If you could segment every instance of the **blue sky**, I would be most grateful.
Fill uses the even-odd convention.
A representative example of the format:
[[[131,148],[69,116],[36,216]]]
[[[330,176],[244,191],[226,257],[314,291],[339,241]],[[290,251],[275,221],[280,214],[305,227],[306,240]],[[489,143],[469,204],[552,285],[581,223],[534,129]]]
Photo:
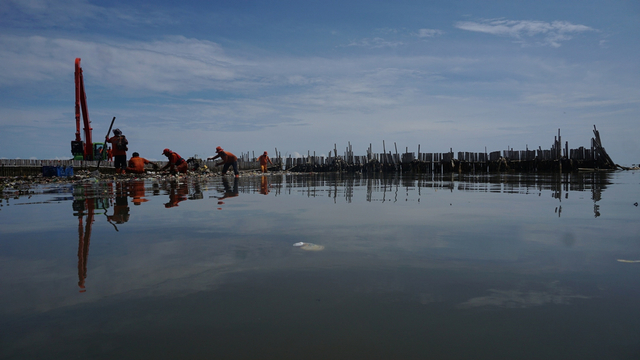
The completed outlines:
[[[395,142],[399,151],[445,152],[449,150],[476,152],[531,148],[549,149],[559,128],[570,147],[589,146],[594,124],[599,128],[604,146],[614,161],[626,165],[640,163],[640,3],[636,1],[409,1],[166,1],[2,0],[0,10],[0,158],[70,159],[70,142],[75,138],[73,60],[81,58],[94,141],[104,138],[112,116],[129,140],[131,149],[150,159],[162,159],[161,150],[168,147],[184,156],[212,156],[217,145],[237,154],[278,150],[284,155],[328,154],[335,144],[341,153],[350,141],[355,153],[364,155],[370,143],[374,152],[382,152],[383,140],[388,151]]]

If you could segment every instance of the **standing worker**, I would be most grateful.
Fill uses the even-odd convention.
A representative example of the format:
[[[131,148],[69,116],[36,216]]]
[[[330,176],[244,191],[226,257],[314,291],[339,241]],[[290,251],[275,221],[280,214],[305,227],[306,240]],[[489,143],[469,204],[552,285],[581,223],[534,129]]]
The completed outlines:
[[[214,160],[217,158],[224,160],[220,163],[218,163],[214,166],[224,165],[221,174],[225,175],[229,167],[232,166],[234,170],[235,177],[239,177],[239,174],[237,162],[237,157],[233,154],[229,152],[225,152],[219,145],[216,149],[217,156],[210,157],[206,160]]]
[[[141,174],[145,173],[145,165],[148,164],[152,164],[156,167],[156,164],[144,158],[140,157],[139,158],[139,153],[135,152],[132,154],[132,158],[129,160],[127,169],[125,170],[129,173],[132,173]]]
[[[178,154],[167,148],[165,148],[162,154],[167,157],[169,162],[160,170],[164,170],[170,167],[170,171],[173,175],[177,172],[183,173],[187,173],[188,165],[186,161]]]
[[[273,164],[267,153],[267,151],[264,151],[264,154],[257,158],[260,164],[262,173],[266,173],[267,171],[267,165],[269,162],[272,166]]]
[[[127,166],[126,153],[127,149],[128,141],[120,129],[117,128],[113,130],[114,137],[109,138],[105,136],[106,142],[111,143],[112,151],[114,158],[114,165],[117,174],[124,174]]]

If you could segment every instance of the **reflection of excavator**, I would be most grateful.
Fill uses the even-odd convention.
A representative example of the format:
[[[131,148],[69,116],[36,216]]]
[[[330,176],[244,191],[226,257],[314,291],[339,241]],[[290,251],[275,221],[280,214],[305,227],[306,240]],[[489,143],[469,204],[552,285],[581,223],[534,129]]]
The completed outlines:
[[[99,198],[88,198],[81,200],[74,200],[73,205],[74,215],[78,217],[78,236],[79,240],[78,251],[78,285],[80,289],[80,292],[85,292],[85,280],[87,277],[87,266],[92,225],[94,221],[94,210],[97,209],[106,210],[106,200]],[[85,225],[83,227],[83,218],[85,214],[87,216]]]
[[[76,127],[75,140],[71,142],[71,150],[74,160],[102,160],[106,159],[106,152],[105,143],[92,143],[92,130],[87,107],[86,95],[84,85],[82,70],[80,66],[81,58],[75,58],[75,113]],[[84,141],[82,141],[80,130],[80,123],[81,111],[84,124]]]

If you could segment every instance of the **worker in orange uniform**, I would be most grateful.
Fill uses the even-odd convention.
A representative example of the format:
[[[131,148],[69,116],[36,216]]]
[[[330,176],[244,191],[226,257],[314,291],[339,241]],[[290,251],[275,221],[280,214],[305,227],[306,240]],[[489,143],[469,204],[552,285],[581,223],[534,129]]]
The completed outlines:
[[[167,148],[165,148],[162,154],[166,156],[169,162],[160,170],[163,171],[170,167],[170,172],[174,174],[177,172],[182,173],[187,173],[188,165],[186,161],[178,154]]]
[[[259,158],[258,156],[258,160],[260,164],[262,173],[266,173],[267,171],[267,165],[268,163],[272,165],[274,165],[273,164],[267,153],[267,151],[264,151],[263,156],[262,154]]]
[[[120,129],[114,129],[113,132],[114,136],[110,138],[106,137],[105,140],[107,143],[111,143],[112,151],[115,160],[114,165],[117,174],[124,174],[126,170],[127,165],[126,154],[128,142]]]
[[[211,157],[206,160],[214,160],[217,158],[224,160],[221,162],[216,164],[215,166],[224,165],[221,174],[225,175],[230,166],[232,166],[234,170],[235,177],[239,177],[239,173],[238,169],[237,158],[234,154],[224,151],[219,145],[216,149],[217,156]]]
[[[144,158],[141,158],[137,152],[132,153],[132,158],[129,160],[127,169],[125,170],[129,173],[133,173],[140,174],[145,173],[145,165],[147,164],[151,164],[156,165],[156,164]]]
[[[113,161],[113,153],[111,147],[107,147],[107,161]]]

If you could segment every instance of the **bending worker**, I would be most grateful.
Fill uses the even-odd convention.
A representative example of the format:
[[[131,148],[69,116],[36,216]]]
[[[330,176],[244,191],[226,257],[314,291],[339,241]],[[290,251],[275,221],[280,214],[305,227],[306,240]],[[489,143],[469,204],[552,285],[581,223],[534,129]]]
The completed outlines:
[[[135,152],[132,154],[132,158],[129,160],[127,169],[125,170],[129,173],[133,173],[140,174],[145,173],[145,165],[148,164],[152,164],[156,167],[156,164],[144,158],[139,157],[139,153]]]
[[[264,154],[257,158],[259,162],[261,167],[262,173],[266,173],[267,171],[267,165],[269,162],[272,166],[273,164],[271,160],[267,154],[267,151],[264,151]]]
[[[219,145],[216,149],[217,156],[210,157],[206,160],[214,160],[217,158],[224,160],[221,162],[216,164],[215,166],[224,165],[221,174],[225,175],[230,166],[232,166],[236,177],[239,177],[239,174],[237,162],[237,157],[233,154],[229,152],[225,152]]]
[[[182,173],[187,173],[188,165],[186,161],[181,156],[166,147],[163,151],[163,155],[167,157],[169,162],[162,168],[160,170],[162,171],[170,167],[170,172],[173,173],[179,172]]]

